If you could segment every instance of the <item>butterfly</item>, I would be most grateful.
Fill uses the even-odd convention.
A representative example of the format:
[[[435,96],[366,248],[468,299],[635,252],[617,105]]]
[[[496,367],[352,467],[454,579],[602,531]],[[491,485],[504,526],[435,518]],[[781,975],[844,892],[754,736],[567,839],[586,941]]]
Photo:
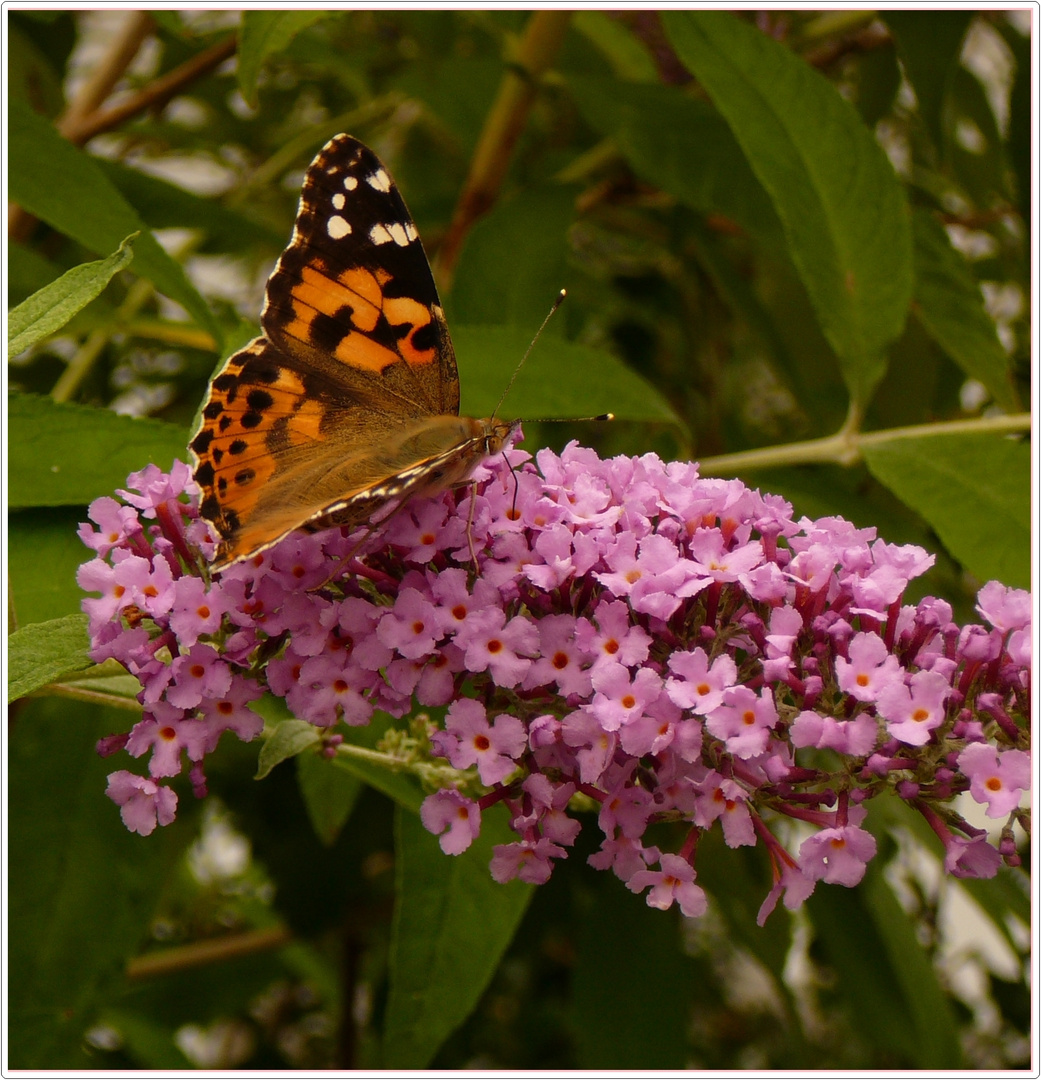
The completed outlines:
[[[201,494],[200,512],[220,536],[212,566],[219,570],[269,549],[293,531],[364,524],[381,509],[423,495],[434,495],[466,480],[481,460],[500,451],[520,422],[459,417],[459,382],[454,351],[427,257],[404,201],[380,158],[358,140],[343,133],[328,141],[306,171],[292,237],[270,276],[260,320],[262,335],[229,358],[212,379],[190,449]]]

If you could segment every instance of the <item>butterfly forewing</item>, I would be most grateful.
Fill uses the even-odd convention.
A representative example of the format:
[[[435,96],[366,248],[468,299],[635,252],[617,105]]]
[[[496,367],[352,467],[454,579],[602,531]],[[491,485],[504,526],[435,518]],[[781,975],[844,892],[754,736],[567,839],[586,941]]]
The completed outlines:
[[[508,423],[458,418],[459,387],[454,353],[426,256],[400,193],[375,154],[352,137],[341,135],[328,142],[306,172],[293,238],[270,277],[261,322],[264,335],[228,359],[212,381],[199,428],[190,445],[202,494],[201,512],[221,536],[214,564],[217,569],[270,547],[292,531],[366,522],[382,506],[438,491],[466,478],[481,458],[498,450],[513,428]]]
[[[339,135],[324,147],[306,172],[293,239],[270,278],[261,323],[265,334],[291,356],[304,354],[310,363],[341,370],[341,378],[360,392],[371,392],[387,410],[416,414],[458,413],[459,389],[454,353],[427,257],[402,197],[375,153],[353,138]]]

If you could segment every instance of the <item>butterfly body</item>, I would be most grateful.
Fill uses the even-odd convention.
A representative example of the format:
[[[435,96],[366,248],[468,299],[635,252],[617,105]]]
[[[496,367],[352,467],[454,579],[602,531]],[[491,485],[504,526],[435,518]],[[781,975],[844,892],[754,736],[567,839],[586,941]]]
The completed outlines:
[[[261,320],[263,334],[226,361],[211,383],[199,427],[190,444],[202,497],[200,511],[220,535],[214,566],[219,569],[265,550],[293,531],[365,523],[382,508],[421,495],[431,495],[466,480],[482,458],[498,452],[516,429],[516,422],[459,417],[459,383],[453,347],[425,253],[401,196],[376,154],[348,135],[331,139],[307,170],[292,239],[269,279]]]

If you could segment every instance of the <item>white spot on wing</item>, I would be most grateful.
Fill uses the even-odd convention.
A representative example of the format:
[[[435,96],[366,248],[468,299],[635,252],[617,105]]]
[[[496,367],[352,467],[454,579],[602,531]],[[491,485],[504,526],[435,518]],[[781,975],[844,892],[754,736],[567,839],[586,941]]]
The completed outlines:
[[[386,193],[390,190],[390,180],[388,174],[382,168],[366,177],[366,182],[376,190]]]
[[[335,209],[340,210],[344,208],[346,200],[344,195],[341,193],[335,193],[332,197],[332,203]]]
[[[346,190],[351,191],[358,187],[358,181],[356,177],[351,175],[349,175],[344,178],[343,184]]]
[[[334,239],[340,239],[352,232],[350,224],[341,215],[335,215],[330,217],[327,223],[327,231],[330,237]]]
[[[393,241],[393,236],[383,224],[378,224],[373,226],[370,232],[369,237],[372,243],[376,245],[380,245]]]
[[[409,241],[415,241],[418,237],[418,233],[413,223],[410,221],[405,223],[405,231]]]
[[[409,245],[409,239],[406,233],[405,227],[400,223],[392,223],[388,227],[391,237],[397,245],[403,247]]]

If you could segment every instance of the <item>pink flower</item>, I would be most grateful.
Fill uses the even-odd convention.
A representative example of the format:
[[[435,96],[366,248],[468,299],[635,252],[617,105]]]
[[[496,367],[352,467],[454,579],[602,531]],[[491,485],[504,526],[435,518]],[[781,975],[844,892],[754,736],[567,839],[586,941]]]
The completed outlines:
[[[669,668],[674,677],[668,679],[666,685],[667,694],[675,704],[703,716],[707,715],[722,705],[725,691],[734,685],[737,677],[737,668],[733,659],[727,654],[720,655],[710,665],[707,653],[700,647],[690,651],[674,652],[669,659]]]
[[[420,808],[421,821],[428,831],[440,837],[440,845],[445,854],[457,855],[468,849],[479,833],[481,816],[479,806],[452,789],[442,789],[426,798]]]
[[[151,835],[157,825],[167,825],[173,821],[176,813],[177,795],[169,788],[158,784],[150,779],[137,776],[125,770],[120,770],[109,775],[106,793],[120,808],[121,818],[128,829],[143,836]]]
[[[809,878],[852,887],[861,881],[866,870],[866,864],[876,854],[877,846],[874,836],[853,824],[840,827],[823,829],[805,841],[800,847],[799,860],[803,873]]]
[[[447,711],[445,731],[436,733],[431,740],[435,752],[448,758],[454,768],[465,769],[476,764],[483,784],[490,785],[502,782],[516,767],[516,760],[527,748],[527,734],[522,723],[514,717],[505,714],[498,716],[492,724],[488,722],[484,706],[474,699],[462,698],[456,700]]]
[[[713,710],[706,720],[706,728],[715,737],[725,741],[728,751],[743,759],[751,758],[766,751],[771,733],[778,720],[778,715],[771,691],[765,690],[759,696],[745,686],[734,686],[724,693],[724,704]]]
[[[98,752],[149,755],[149,778],[114,772],[109,789],[129,828],[146,833],[173,819],[177,799],[156,780],[187,768],[196,797],[205,795],[205,760],[227,730],[246,742],[264,731],[251,703],[265,692],[281,697],[294,716],[319,728],[327,755],[347,752],[341,725],[365,725],[377,711],[402,721],[374,753],[445,785],[423,803],[422,819],[448,853],[460,853],[479,835],[481,810],[503,801],[516,842],[497,847],[491,870],[498,880],[545,881],[580,833],[582,806],[597,805],[602,844],[590,865],[612,870],[655,906],[705,910],[693,863],[699,834],[718,828],[730,848],[765,842],[775,878],[759,919],[781,899],[794,909],[821,880],[849,886],[860,880],[876,846],[861,824],[869,800],[885,790],[925,817],[945,845],[949,873],[983,876],[1016,859],[1007,835],[996,848],[959,817],[953,799],[967,787],[993,818],[1015,814],[1029,782],[1028,731],[1031,651],[1028,595],[993,583],[980,591],[979,610],[995,627],[953,624],[950,604],[932,598],[901,606],[906,584],[931,562],[919,548],[889,545],[837,518],[792,520],[790,505],[733,481],[702,479],[692,463],[665,463],[652,454],[606,460],[573,443],[561,455],[540,451],[538,472],[527,454],[511,447],[474,470],[475,489],[415,499],[377,526],[298,534],[215,575],[200,571],[217,539],[196,509],[198,494],[183,464],[167,475],[152,467],[130,477],[123,501],[97,499],[79,533],[93,557],[79,571],[95,660],[116,659],[139,683],[143,717],[131,731],[100,740]],[[774,815],[828,825],[802,845],[800,869],[766,829]],[[689,830],[673,854],[644,843],[657,823]]]
[[[839,656],[835,661],[839,687],[860,701],[869,702],[875,701],[883,688],[901,680],[900,662],[889,651],[880,637],[872,632],[860,632],[849,643],[849,660]]]
[[[683,914],[688,917],[697,917],[704,914],[707,909],[707,897],[703,890],[693,883],[696,875],[693,867],[680,856],[665,854],[660,857],[660,871],[645,870],[634,872],[627,881],[627,886],[633,893],[640,893],[650,885],[651,889],[647,899],[648,906],[664,910],[670,908],[674,901],[678,901]]]
[[[1030,788],[1032,776],[1031,764],[1029,755],[1020,750],[1010,750],[999,753],[994,747],[984,743],[970,743],[958,756],[958,766],[970,781],[970,792],[976,802],[987,805],[986,815],[993,818],[1004,817],[1018,807],[1023,793]]]
[[[909,745],[922,746],[929,740],[931,733],[943,723],[945,718],[945,703],[951,692],[950,684],[943,675],[935,671],[920,671],[911,676],[909,685],[903,682],[891,682],[878,693],[877,708],[880,715],[886,719],[889,732],[892,736]]]
[[[552,874],[552,857],[567,857],[564,849],[547,838],[535,841],[522,841],[504,845],[496,845],[491,863],[491,875],[500,885],[515,878],[531,884],[544,884]]]

